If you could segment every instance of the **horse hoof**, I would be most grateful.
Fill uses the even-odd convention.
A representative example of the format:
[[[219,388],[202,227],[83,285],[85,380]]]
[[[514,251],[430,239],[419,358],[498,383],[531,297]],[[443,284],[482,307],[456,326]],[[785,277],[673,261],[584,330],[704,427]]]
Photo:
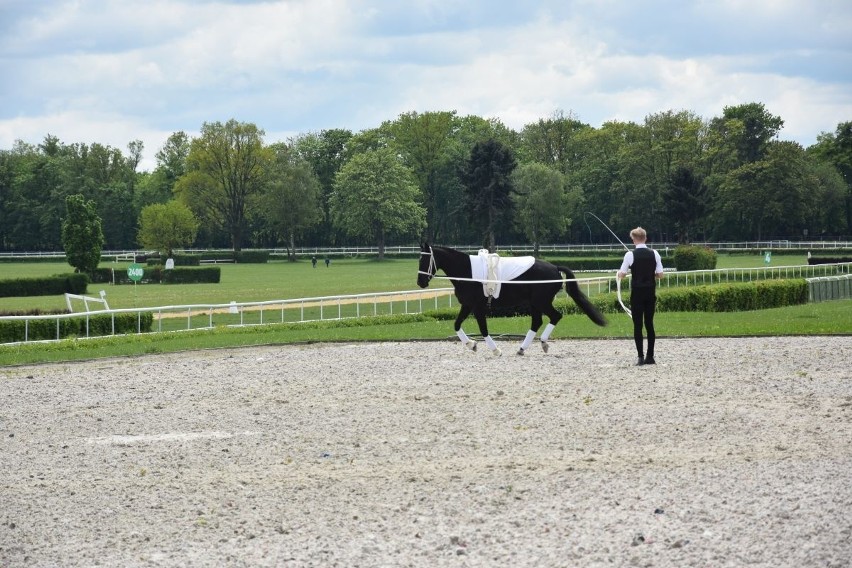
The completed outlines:
[[[542,341],[541,343],[543,351],[546,353],[547,353],[549,349],[549,345],[546,341]]]
[[[525,352],[523,348],[519,348],[518,352],[517,350],[517,355],[522,356],[524,356]]]
[[[497,348],[493,350],[493,352],[494,356],[498,357],[502,356],[502,351],[498,348]]]
[[[476,352],[478,344],[474,341],[471,341],[470,343],[470,347],[471,351]]]

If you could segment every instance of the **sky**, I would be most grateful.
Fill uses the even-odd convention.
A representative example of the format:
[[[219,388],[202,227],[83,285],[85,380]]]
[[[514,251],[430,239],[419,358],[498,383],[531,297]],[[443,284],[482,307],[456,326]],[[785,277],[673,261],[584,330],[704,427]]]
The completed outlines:
[[[339,127],[358,133],[409,112],[446,111],[497,119],[514,130],[561,112],[597,128],[609,120],[643,122],[649,114],[688,110],[708,120],[722,114],[725,107],[757,102],[785,122],[778,138],[812,146],[821,132],[834,132],[839,123],[852,121],[852,0],[843,0],[217,0],[0,0],[0,149],[11,149],[17,140],[39,145],[49,133],[64,143],[101,143],[126,151],[129,141],[142,140],[145,148],[139,170],[154,170],[156,153],[174,131],[196,136],[205,122],[248,121],[264,130],[266,143],[285,141],[301,134]]]

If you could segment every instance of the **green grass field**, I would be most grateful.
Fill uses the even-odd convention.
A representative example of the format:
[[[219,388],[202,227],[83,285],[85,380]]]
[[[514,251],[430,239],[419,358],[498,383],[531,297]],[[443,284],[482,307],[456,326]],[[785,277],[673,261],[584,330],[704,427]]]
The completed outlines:
[[[399,259],[380,262],[361,259],[334,260],[328,269],[321,263],[314,269],[308,260],[292,263],[275,261],[267,264],[223,264],[220,284],[181,285],[145,284],[135,285],[90,285],[88,295],[95,296],[104,288],[110,308],[125,308],[275,300],[416,289],[417,260]],[[253,325],[239,328],[221,327],[208,330],[64,341],[58,343],[0,346],[0,365],[8,365],[121,356],[210,348],[326,341],[417,340],[443,339],[453,335],[452,322],[396,315],[364,320],[357,324],[332,321],[305,324]],[[723,313],[661,313],[656,317],[659,337],[679,337],[814,334],[852,334],[852,299],[753,312]],[[632,333],[630,320],[623,314],[610,314],[610,326],[600,329],[583,316],[565,316],[552,338],[630,338]],[[15,276],[41,276],[71,271],[66,263],[13,263],[0,265],[0,279]],[[0,310],[65,309],[64,296],[0,298]],[[528,327],[528,318],[501,318],[488,320],[492,335],[523,335]],[[764,267],[762,257],[734,256],[719,257],[719,268]],[[773,259],[772,267],[807,264],[804,256],[779,256]],[[475,322],[470,318],[464,326],[470,334],[477,332]],[[115,263],[116,270],[126,271],[128,263]],[[450,285],[445,281],[433,281],[433,286],[444,287]],[[581,278],[597,276],[591,273],[582,273]]]
[[[306,258],[300,262],[273,261],[266,264],[221,264],[221,281],[217,284],[183,284],[179,285],[147,284],[128,285],[90,284],[87,294],[97,298],[99,290],[105,290],[109,306],[114,309],[194,304],[223,304],[233,301],[242,302],[263,301],[393,291],[416,290],[417,259],[396,259],[379,262],[361,259],[335,259],[327,269],[321,262],[314,269]],[[0,263],[0,279],[15,277],[35,277],[72,272],[71,267],[65,263]],[[0,311],[25,310],[35,308],[46,310],[60,310],[66,308],[64,296],[0,298]],[[764,267],[762,257],[738,255],[719,255],[718,268]],[[808,264],[803,255],[782,256],[777,254],[770,266],[789,266]],[[597,273],[578,273],[577,278],[591,278],[597,276],[612,276],[612,271]],[[117,272],[125,273],[130,263],[113,263],[100,266],[113,266]],[[434,280],[432,286],[449,287],[449,281]]]

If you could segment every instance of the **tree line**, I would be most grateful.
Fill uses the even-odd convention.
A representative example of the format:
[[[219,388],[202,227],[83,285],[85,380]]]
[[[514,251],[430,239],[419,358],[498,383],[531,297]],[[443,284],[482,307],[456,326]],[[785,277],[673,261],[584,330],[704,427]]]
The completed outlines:
[[[203,124],[197,138],[175,131],[157,152],[154,171],[138,171],[144,145],[133,140],[124,151],[101,144],[64,143],[50,134],[38,145],[17,141],[11,149],[0,150],[0,251],[62,251],[62,222],[68,215],[66,200],[72,196],[90,204],[101,221],[105,250],[152,248],[168,253],[173,248],[285,248],[290,251],[300,246],[384,245],[415,242],[478,243],[492,249],[501,243],[610,242],[612,237],[600,223],[586,223],[590,211],[621,233],[641,224],[654,241],[752,240],[844,237],[852,233],[852,121],[839,124],[834,132],[820,134],[815,144],[807,148],[778,138],[784,122],[758,102],[725,107],[721,115],[707,120],[689,111],[667,111],[648,115],[642,123],[611,121],[595,128],[560,110],[515,132],[496,119],[457,115],[456,111],[410,112],[359,133],[337,128],[302,134],[289,140],[267,143],[258,125],[233,120]]]

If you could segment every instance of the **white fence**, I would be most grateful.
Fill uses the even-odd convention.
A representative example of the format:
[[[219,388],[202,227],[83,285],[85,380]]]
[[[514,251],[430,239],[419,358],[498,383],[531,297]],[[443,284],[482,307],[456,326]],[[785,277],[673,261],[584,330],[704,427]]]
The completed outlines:
[[[852,274],[848,274],[813,278],[808,279],[809,291],[809,302],[815,302],[842,299],[848,299],[852,298]]]
[[[735,252],[753,250],[771,250],[792,249],[817,251],[827,249],[852,249],[852,241],[844,240],[805,241],[783,240],[770,240],[766,241],[721,242],[696,242],[690,244],[706,246],[720,252]],[[300,256],[320,255],[341,256],[373,255],[378,253],[378,248],[374,246],[350,246],[346,247],[297,247],[294,253]],[[542,252],[589,252],[623,250],[623,245],[615,241],[599,244],[543,244],[539,246]],[[30,258],[45,257],[62,261],[66,259],[63,251],[41,252],[18,252],[0,251],[0,257],[13,257]],[[102,256],[119,257],[123,260],[131,261],[138,255],[152,255],[153,251],[129,250],[117,250],[113,251],[102,251]],[[385,246],[385,252],[391,254],[415,254],[420,250],[418,246],[411,245]],[[533,246],[528,244],[509,244],[498,246],[499,252],[531,253]],[[206,252],[230,252],[230,249],[185,249],[178,252],[190,254],[198,254]],[[676,242],[656,242],[652,245],[659,250],[677,247]],[[474,251],[480,249],[479,245],[465,244],[461,245],[448,245],[459,250]],[[263,249],[275,255],[284,255],[288,251],[280,248]]]
[[[115,334],[115,317],[120,314],[137,313],[137,333],[142,333],[141,316],[146,313],[154,314],[154,332],[212,329],[221,326],[244,326],[346,319],[382,315],[422,313],[427,310],[454,306],[453,288],[445,287],[422,290],[373,293],[253,302],[232,302],[225,304],[198,304],[87,311],[80,313],[10,316],[0,317],[0,321],[24,321],[23,336],[13,343],[31,342],[29,331],[30,322],[55,321],[56,339],[60,338],[60,322],[72,318],[85,318],[84,337],[91,337],[89,321],[95,315],[109,315],[111,319],[111,334]],[[659,285],[665,287],[780,278],[806,278],[817,281],[834,282],[839,271],[848,286],[852,263],[834,264],[726,269],[680,272],[669,272]],[[614,276],[576,279],[587,297],[613,290]],[[822,292],[816,292],[818,299],[827,299]],[[98,301],[95,297],[87,300]]]

